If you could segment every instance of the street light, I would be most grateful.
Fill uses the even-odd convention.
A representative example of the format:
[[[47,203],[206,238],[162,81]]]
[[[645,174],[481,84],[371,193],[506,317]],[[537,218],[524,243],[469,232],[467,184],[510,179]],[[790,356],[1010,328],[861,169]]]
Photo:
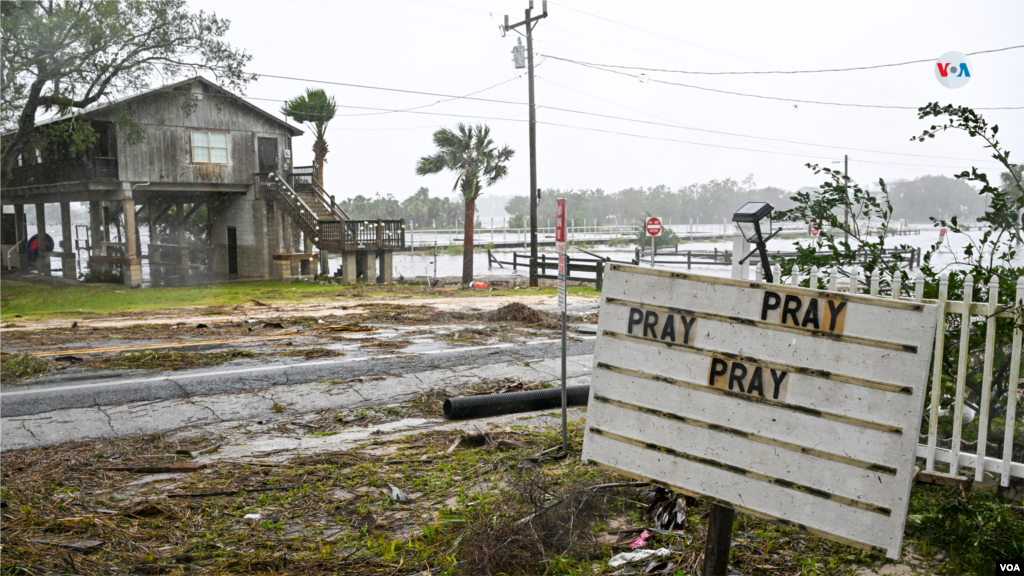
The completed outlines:
[[[738,264],[742,264],[755,253],[759,253],[764,274],[765,281],[772,284],[774,280],[770,265],[766,248],[766,242],[779,233],[781,229],[772,232],[772,225],[771,214],[774,209],[772,205],[766,202],[748,202],[733,214],[733,222],[737,223],[745,239],[755,245],[755,249],[742,258]],[[764,236],[762,229],[762,223],[766,227],[768,235]]]

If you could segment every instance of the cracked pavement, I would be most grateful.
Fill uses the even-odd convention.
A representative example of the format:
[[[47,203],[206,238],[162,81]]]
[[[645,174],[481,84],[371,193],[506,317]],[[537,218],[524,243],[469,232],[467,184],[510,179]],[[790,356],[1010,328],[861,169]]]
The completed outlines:
[[[75,383],[49,382],[0,393],[0,451],[46,446],[74,440],[88,440],[164,432],[192,427],[250,423],[263,420],[285,418],[326,410],[339,410],[401,403],[419,393],[437,389],[450,389],[480,381],[509,377],[558,383],[560,376],[560,346],[554,340],[539,340],[517,345],[492,345],[421,354],[385,354],[357,361],[333,360],[285,365],[238,366],[229,364],[212,370],[190,370]],[[593,358],[593,338],[568,343],[567,384],[589,384]],[[351,380],[341,384],[329,384],[329,380]]]

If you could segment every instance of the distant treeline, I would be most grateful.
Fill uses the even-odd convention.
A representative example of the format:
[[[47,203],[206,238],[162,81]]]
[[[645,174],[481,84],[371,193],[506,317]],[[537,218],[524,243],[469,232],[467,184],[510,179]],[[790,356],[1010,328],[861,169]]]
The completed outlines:
[[[688,223],[690,218],[705,224],[722,222],[731,218],[734,211],[748,201],[768,201],[778,209],[792,208],[793,204],[788,198],[795,192],[774,187],[757,187],[749,176],[741,182],[732,179],[714,180],[673,190],[665,185],[646,188],[629,188],[611,193],[601,190],[543,190],[538,213],[542,226],[554,218],[556,198],[566,198],[570,220],[575,218],[578,226],[586,219],[588,224],[628,224],[651,214],[676,224]],[[895,219],[904,218],[911,222],[927,222],[929,216],[944,217],[955,215],[970,217],[979,215],[985,210],[984,201],[970,185],[963,181],[944,176],[922,176],[911,180],[893,181],[888,184]],[[359,196],[339,202],[343,209],[354,218],[383,219],[404,219],[417,228],[447,228],[461,226],[464,213],[461,198],[454,194],[431,198],[428,188],[421,187],[415,194],[400,202],[392,195]],[[529,200],[525,195],[512,197],[505,205],[509,226],[521,226],[525,216],[529,214]],[[878,194],[878,186],[876,182],[870,188]],[[489,226],[489,219],[482,224]]]

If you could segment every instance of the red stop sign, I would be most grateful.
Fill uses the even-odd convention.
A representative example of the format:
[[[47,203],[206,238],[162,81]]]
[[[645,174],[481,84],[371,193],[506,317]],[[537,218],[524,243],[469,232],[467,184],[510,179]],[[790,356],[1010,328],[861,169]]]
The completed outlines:
[[[815,237],[819,235],[819,226],[817,222],[812,222],[811,229],[811,235]]]
[[[655,217],[649,217],[646,222],[646,231],[648,236],[660,236],[662,229],[662,225],[659,218]]]

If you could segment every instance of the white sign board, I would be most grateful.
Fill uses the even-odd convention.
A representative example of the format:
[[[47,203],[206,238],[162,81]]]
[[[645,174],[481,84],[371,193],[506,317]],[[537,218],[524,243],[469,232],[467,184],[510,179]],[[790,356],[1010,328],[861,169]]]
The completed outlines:
[[[583,453],[584,460],[758,517],[775,520],[844,543],[899,558],[936,323],[936,306],[910,302],[613,264],[605,276]]]

